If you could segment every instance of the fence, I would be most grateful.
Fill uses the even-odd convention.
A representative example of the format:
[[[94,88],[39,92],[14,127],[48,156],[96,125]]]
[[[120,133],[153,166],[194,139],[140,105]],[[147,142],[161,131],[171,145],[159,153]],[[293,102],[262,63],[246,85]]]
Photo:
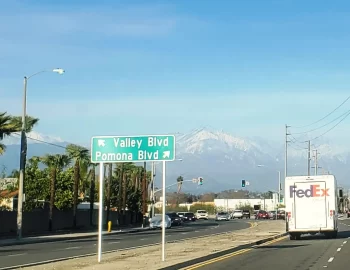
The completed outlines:
[[[49,209],[42,209],[38,210],[35,210],[31,212],[23,212],[23,234],[41,233],[47,231],[48,231],[49,217]],[[0,211],[0,235],[10,236],[16,234],[17,222],[17,211]],[[112,221],[113,227],[120,226],[124,226],[140,224],[142,223],[142,214],[126,211],[125,215],[121,214],[118,218],[118,212],[111,211],[109,215],[109,220]],[[73,210],[63,211],[54,210],[53,215],[53,230],[55,231],[72,229],[73,221]],[[84,230],[95,228],[98,223],[98,210],[93,210],[92,221],[92,226],[90,223],[90,210],[77,210],[77,228]],[[104,211],[103,224],[106,225],[106,211]]]

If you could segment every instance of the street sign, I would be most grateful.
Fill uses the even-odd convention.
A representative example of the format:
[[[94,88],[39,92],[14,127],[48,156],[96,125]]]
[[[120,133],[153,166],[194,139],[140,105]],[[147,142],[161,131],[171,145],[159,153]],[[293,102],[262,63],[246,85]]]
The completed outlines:
[[[175,161],[175,135],[149,135],[147,136],[96,136],[91,138],[91,163],[98,163],[102,162],[107,163],[130,162],[155,161]]]

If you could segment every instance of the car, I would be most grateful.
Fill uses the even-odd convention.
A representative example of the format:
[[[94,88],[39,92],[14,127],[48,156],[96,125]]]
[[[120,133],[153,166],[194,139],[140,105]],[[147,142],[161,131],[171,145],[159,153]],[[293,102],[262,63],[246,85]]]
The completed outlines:
[[[170,212],[165,214],[170,217],[171,221],[171,224],[174,226],[178,226],[182,225],[183,220],[182,219],[177,213],[173,212]]]
[[[276,219],[276,216],[277,212],[275,211],[269,211],[268,214],[269,218],[272,219]]]
[[[195,221],[196,219],[196,217],[194,213],[190,212],[186,212],[184,215],[185,222],[186,221]]]
[[[228,221],[230,216],[229,215],[227,212],[220,212],[216,214],[216,220],[218,221],[223,220]]]
[[[260,211],[256,214],[255,219],[269,219],[269,215],[266,211],[262,210],[258,210]]]
[[[203,219],[208,220],[208,215],[207,211],[203,210],[197,210],[196,215],[195,213],[196,219],[200,220],[198,219]]]
[[[279,210],[277,214],[277,219],[280,219],[285,220],[285,211],[283,210]]]
[[[156,215],[150,219],[149,220],[150,224],[150,228],[154,229],[161,228],[165,225],[166,230],[167,229],[171,228],[172,224],[171,223],[171,218],[167,215],[165,215],[165,222],[162,222],[162,215]]]
[[[177,215],[181,218],[183,222],[187,221],[185,215],[185,213],[188,213],[186,212],[177,212]]]
[[[243,217],[247,218],[245,219],[250,219],[250,211],[248,210],[243,210]]]
[[[243,217],[243,210],[234,210],[234,211],[231,216],[232,219],[239,218],[237,219],[242,219]]]

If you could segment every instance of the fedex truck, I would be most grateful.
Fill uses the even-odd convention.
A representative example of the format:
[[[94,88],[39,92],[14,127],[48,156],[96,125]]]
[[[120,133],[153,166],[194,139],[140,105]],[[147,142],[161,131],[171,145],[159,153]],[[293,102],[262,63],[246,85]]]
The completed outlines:
[[[328,238],[336,238],[338,230],[338,222],[337,218],[338,214],[338,199],[336,178],[332,175],[322,175],[318,176],[299,176],[287,177],[285,180],[286,229],[290,236],[290,240],[299,240],[302,234],[311,234],[322,233]]]

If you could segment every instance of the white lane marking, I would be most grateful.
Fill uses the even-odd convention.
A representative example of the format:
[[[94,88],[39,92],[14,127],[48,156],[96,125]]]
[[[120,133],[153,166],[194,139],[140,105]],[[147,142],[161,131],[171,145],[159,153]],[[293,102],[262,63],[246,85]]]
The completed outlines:
[[[343,244],[346,244],[347,242],[348,241],[344,241]]]
[[[195,231],[195,233],[198,233],[200,231]]]
[[[117,242],[109,242],[109,244],[117,244],[121,242],[119,241],[115,241]],[[94,245],[96,245],[95,243]]]
[[[13,254],[7,255],[9,257],[13,257],[18,256],[25,255],[28,253],[21,253],[17,254]]]
[[[76,246],[78,247],[70,247],[64,248],[67,250],[74,249],[78,249],[82,247],[80,246]]]
[[[188,233],[183,232],[182,234],[184,235]]]
[[[334,257],[331,257],[328,261],[329,263],[333,261],[334,259]]]
[[[140,239],[140,241],[144,241],[146,239]]]
[[[341,248],[339,248],[338,247],[337,252],[341,251]]]

